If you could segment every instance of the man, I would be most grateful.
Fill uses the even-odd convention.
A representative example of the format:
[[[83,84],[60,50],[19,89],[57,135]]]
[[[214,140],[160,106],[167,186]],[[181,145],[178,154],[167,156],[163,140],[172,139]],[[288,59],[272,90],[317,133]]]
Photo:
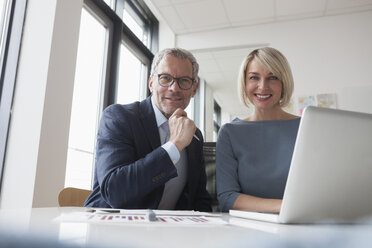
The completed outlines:
[[[86,201],[85,206],[109,208],[123,208],[176,209],[206,211],[211,211],[209,194],[206,190],[206,178],[204,160],[202,149],[203,139],[200,131],[196,127],[193,121],[188,118],[184,110],[188,105],[190,100],[195,94],[198,88],[197,76],[199,67],[193,55],[186,50],[175,48],[162,50],[155,57],[152,65],[149,86],[152,95],[143,101],[125,105],[114,104],[105,109],[101,120],[97,139],[96,164],[93,191]]]

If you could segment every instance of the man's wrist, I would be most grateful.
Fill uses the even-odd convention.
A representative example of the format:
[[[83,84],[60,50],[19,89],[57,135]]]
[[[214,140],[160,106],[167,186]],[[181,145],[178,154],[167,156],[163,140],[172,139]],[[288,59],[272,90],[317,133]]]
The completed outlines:
[[[179,153],[185,148],[182,143],[177,141],[169,140],[169,141],[173,143],[177,149],[178,149]]]
[[[180,152],[178,148],[173,142],[169,141],[162,145],[162,146],[167,152],[169,156],[174,164],[177,163],[180,158]]]

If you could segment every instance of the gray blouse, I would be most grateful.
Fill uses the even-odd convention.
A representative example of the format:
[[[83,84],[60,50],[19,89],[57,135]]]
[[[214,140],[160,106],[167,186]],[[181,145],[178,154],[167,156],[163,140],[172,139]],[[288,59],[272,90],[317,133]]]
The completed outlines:
[[[219,132],[216,151],[216,178],[217,194],[220,205],[222,211],[227,211],[231,209],[236,199],[240,193],[266,198],[282,199],[290,165],[291,160],[300,120],[300,118],[289,120],[261,121],[246,121],[236,118],[230,123],[223,125]]]

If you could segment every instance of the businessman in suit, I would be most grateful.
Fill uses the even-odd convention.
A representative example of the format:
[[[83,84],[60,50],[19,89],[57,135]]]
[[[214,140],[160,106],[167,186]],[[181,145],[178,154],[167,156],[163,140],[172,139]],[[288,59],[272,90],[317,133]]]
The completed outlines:
[[[96,153],[96,162],[93,191],[86,201],[85,206],[93,207],[139,209],[166,209],[211,211],[211,200],[206,188],[206,177],[203,150],[203,139],[200,131],[196,127],[193,121],[188,118],[184,110],[188,105],[190,100],[195,94],[198,88],[198,63],[192,54],[184,49],[174,48],[161,51],[155,55],[152,65],[149,85],[151,96],[140,102],[136,102],[126,105],[114,104],[105,109],[101,120],[97,138]]]

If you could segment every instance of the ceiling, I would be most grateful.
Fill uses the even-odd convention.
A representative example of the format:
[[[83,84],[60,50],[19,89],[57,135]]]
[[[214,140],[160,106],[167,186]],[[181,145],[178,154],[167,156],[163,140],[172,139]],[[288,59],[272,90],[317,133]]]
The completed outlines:
[[[252,26],[265,23],[281,22],[291,20],[296,20],[363,11],[372,10],[372,0],[148,0],[169,26],[176,35],[180,35],[198,32],[247,26]],[[215,48],[192,51],[200,65],[200,71],[199,75],[206,80],[207,84],[213,89],[214,95],[218,102],[222,103],[230,103],[224,109],[233,115],[230,117],[240,116],[246,111],[237,100],[237,88],[223,82],[236,82],[238,72],[241,62],[246,55],[255,48],[264,46],[269,44],[257,44],[252,46],[227,48]]]

